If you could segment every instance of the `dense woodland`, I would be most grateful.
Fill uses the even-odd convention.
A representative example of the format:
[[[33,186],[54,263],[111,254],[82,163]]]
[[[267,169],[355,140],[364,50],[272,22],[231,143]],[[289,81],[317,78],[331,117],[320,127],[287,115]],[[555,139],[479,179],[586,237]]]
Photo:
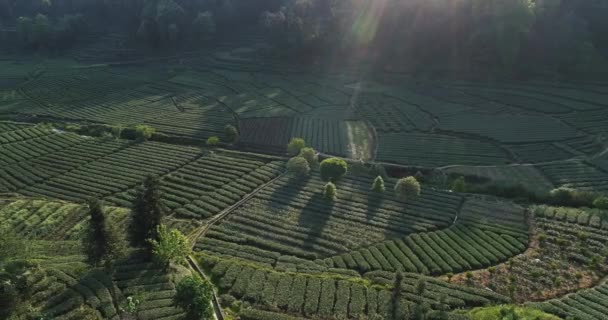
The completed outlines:
[[[498,72],[519,75],[533,73],[582,73],[602,70],[608,53],[608,47],[602,40],[608,36],[608,5],[602,1],[578,0],[567,1],[555,0],[384,0],[376,1],[354,0],[343,1],[299,0],[141,0],[135,1],[1,0],[0,5],[0,18],[6,45],[12,39],[21,50],[62,50],[78,44],[79,39],[110,32],[121,32],[129,35],[134,45],[143,46],[150,53],[189,49],[213,45],[214,38],[258,27],[275,43],[278,52],[286,51],[294,57],[315,61],[314,57],[329,56],[343,57],[346,53],[353,58],[342,62],[365,63],[379,69],[394,71],[446,70]]]

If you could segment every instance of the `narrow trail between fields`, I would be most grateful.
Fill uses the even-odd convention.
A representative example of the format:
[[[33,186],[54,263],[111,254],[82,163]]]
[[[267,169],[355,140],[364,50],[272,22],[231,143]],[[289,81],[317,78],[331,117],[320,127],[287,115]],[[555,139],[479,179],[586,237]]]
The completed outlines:
[[[211,218],[210,218],[208,222],[204,224],[197,228],[193,231],[187,236],[190,241],[193,248],[197,240],[205,235],[209,228],[220,221],[226,217],[231,213],[253,197],[260,191],[269,185],[281,178],[284,174],[283,172],[276,177],[261,185],[245,196],[240,200],[234,204],[230,206]]]
[[[208,222],[197,228],[187,236],[191,245],[191,249],[193,249],[198,239],[204,236],[211,226],[217,223],[223,219],[253,197],[260,191],[269,185],[273,183],[282,177],[285,173],[281,173],[276,177],[261,185],[245,196],[240,200],[211,218]],[[217,295],[214,288],[212,300],[215,315],[215,319],[220,320],[225,320]],[[193,271],[200,275],[204,279],[210,280],[208,276],[203,271],[193,257],[190,254],[187,258],[188,263]]]

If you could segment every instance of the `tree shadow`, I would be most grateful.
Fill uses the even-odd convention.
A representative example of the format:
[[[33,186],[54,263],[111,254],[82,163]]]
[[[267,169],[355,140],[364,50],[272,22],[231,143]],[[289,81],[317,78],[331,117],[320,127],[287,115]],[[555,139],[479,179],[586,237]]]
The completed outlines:
[[[277,208],[282,209],[289,207],[292,202],[300,193],[303,188],[307,185],[310,180],[310,176],[306,177],[287,176],[287,181],[285,185],[277,187],[271,193],[270,197],[273,201],[273,205]]]
[[[316,240],[322,236],[326,225],[331,216],[336,200],[333,201],[326,199],[321,191],[319,191],[312,196],[301,210],[298,220],[298,226],[308,229],[307,237],[304,242],[306,248],[311,249],[313,244],[316,244]],[[313,211],[323,213],[318,215],[314,215],[314,219],[310,218],[312,217],[306,214]]]
[[[372,220],[375,216],[378,210],[381,206],[384,200],[383,194],[372,191],[370,191],[367,195],[366,217],[368,221]]]
[[[82,299],[82,303],[77,307],[88,306],[107,317],[114,313],[127,317],[121,310],[128,295],[137,295],[148,291],[139,289],[133,292],[128,290],[142,284],[146,284],[148,279],[156,279],[170,273],[166,270],[148,260],[141,250],[134,250],[126,256],[115,261],[111,267],[91,267],[76,277],[57,267],[50,268],[52,275],[66,283],[65,289],[49,299],[43,306],[41,310],[46,313],[61,312],[61,307],[75,299]],[[133,282],[133,285],[127,283],[124,287],[120,286],[120,282]]]

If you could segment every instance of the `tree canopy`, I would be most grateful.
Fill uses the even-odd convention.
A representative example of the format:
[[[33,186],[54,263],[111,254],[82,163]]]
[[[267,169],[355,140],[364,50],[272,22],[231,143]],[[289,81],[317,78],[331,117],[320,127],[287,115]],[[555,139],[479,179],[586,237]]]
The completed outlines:
[[[291,174],[295,176],[300,177],[307,176],[310,172],[310,168],[309,164],[305,158],[298,156],[299,157],[294,157],[290,159],[287,163],[287,171]]]
[[[591,71],[606,63],[608,55],[608,26],[605,22],[608,9],[601,1],[575,0],[540,1],[536,0],[392,0],[372,1],[350,0],[343,1],[311,0],[225,0],[221,1],[209,0],[76,1],[4,0],[0,2],[0,19],[3,25],[16,26],[22,47],[35,50],[48,47],[67,48],[87,33],[104,29],[108,20],[144,45],[165,49],[185,48],[208,44],[218,34],[261,27],[269,37],[278,44],[277,50],[289,49],[299,57],[323,55],[340,56],[343,63],[357,62],[362,57],[352,52],[367,52],[370,65],[378,69],[420,72],[499,72],[511,75],[543,74],[547,72],[572,74]]]
[[[395,192],[397,196],[403,199],[414,199],[420,196],[421,188],[420,184],[414,177],[410,176],[405,178],[399,179],[395,185]]]
[[[320,165],[320,172],[321,176],[324,180],[328,180],[335,181],[342,177],[346,174],[348,169],[348,165],[345,160],[338,158],[329,158],[322,161]]]
[[[186,258],[191,252],[190,244],[187,238],[179,230],[173,229],[169,229],[163,224],[157,226],[157,239],[149,239],[154,257],[160,264],[166,267],[171,263],[178,263],[185,264]]]
[[[158,179],[152,176],[148,176],[138,190],[132,209],[132,216],[130,226],[131,241],[134,246],[149,246],[149,239],[158,240],[157,228],[161,223],[166,210],[161,201],[161,192]]]
[[[197,276],[187,276],[178,283],[176,287],[176,294],[174,298],[175,305],[182,307],[186,312],[186,318],[191,320],[208,319],[213,319],[213,309],[211,305],[211,302],[213,291],[211,284],[207,281]]]

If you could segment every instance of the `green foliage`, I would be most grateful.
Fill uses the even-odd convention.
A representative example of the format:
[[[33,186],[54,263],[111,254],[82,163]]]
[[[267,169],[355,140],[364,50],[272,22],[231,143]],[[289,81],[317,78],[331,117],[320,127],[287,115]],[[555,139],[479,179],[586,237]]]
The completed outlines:
[[[197,276],[187,276],[178,283],[176,287],[176,294],[174,298],[175,304],[186,311],[186,319],[190,320],[211,319],[213,318],[213,309],[211,305],[211,302],[213,291],[211,284],[207,281]]]
[[[112,135],[117,139],[121,139],[122,133],[124,129],[124,126],[120,124],[118,125],[112,126]]]
[[[67,14],[59,19],[54,27],[54,39],[55,44],[62,48],[66,48],[72,45],[77,39],[81,35],[86,33],[87,25],[86,25],[84,16],[81,14]]]
[[[88,203],[89,215],[90,218],[87,227],[85,237],[83,237],[83,247],[89,263],[95,266],[99,265],[104,262],[108,265],[124,255],[126,247],[122,237],[116,226],[109,224],[101,203],[98,199],[90,199]]]
[[[139,304],[140,306],[141,302],[137,297],[129,296],[128,296],[126,300],[127,300],[123,309],[127,314],[136,315],[139,309]]]
[[[560,187],[550,191],[548,197],[547,202],[551,204],[565,206],[586,206],[590,207],[593,206],[595,199],[599,197],[595,194],[590,192],[573,189],[565,187]]]
[[[492,22],[487,24],[485,28],[480,28],[477,33],[472,36],[473,41],[488,39],[492,39],[501,61],[506,68],[511,68],[516,61],[519,55],[524,41],[534,22],[534,3],[529,0],[514,0],[510,1],[492,0],[484,1],[482,5],[478,0],[478,4],[474,7],[473,15],[477,18],[482,18],[491,17],[488,21]]]
[[[0,319],[8,319],[16,308],[19,302],[19,293],[14,283],[7,279],[4,275],[0,273]]]
[[[109,253],[106,226],[106,218],[99,200],[95,199],[91,199],[88,204],[90,221],[89,221],[86,235],[83,239],[84,241],[83,246],[87,255],[88,262],[93,265],[99,265]]]
[[[452,182],[451,189],[452,191],[457,192],[466,192],[467,190],[467,186],[464,177],[460,176]]]
[[[220,141],[220,139],[216,136],[211,136],[213,137],[209,137],[206,142],[206,145],[210,147],[215,147],[219,145]]]
[[[394,187],[396,195],[400,198],[405,199],[414,199],[420,196],[421,188],[420,184],[414,177],[411,176],[404,178],[398,180]]]
[[[331,182],[329,182],[325,185],[323,194],[325,198],[326,199],[332,201],[336,199],[337,197],[337,190],[335,184]]]
[[[7,226],[0,226],[0,267],[3,262],[7,261],[12,258],[12,259],[21,257],[27,254],[28,251],[27,242],[16,234]]]
[[[191,247],[187,237],[182,234],[179,230],[173,229],[169,230],[166,226],[161,224],[162,225],[157,226],[157,234],[158,240],[150,239],[149,240],[155,260],[160,264],[166,267],[173,263],[185,264],[187,256],[191,253]]]
[[[309,147],[305,147],[300,150],[299,155],[299,156],[305,158],[311,168],[317,167],[318,163],[318,157],[317,153],[313,148]]]
[[[27,17],[19,17],[17,20],[17,32],[19,36],[21,42],[25,44],[29,44],[31,40],[33,27],[33,22],[31,18]]]
[[[179,28],[186,14],[182,7],[175,0],[148,0],[145,3],[141,13],[141,20],[140,25],[137,31],[137,37],[142,40],[150,44],[161,44],[163,45],[174,44],[184,31]]]
[[[302,149],[306,146],[305,140],[301,138],[292,138],[288,144],[287,149],[289,155],[294,156],[298,155]]]
[[[327,5],[324,1],[310,0],[288,0],[285,5],[279,11],[274,13],[266,12],[261,15],[259,23],[269,31],[277,35],[282,41],[299,48],[308,48],[312,47],[317,48],[328,41],[332,33],[332,28],[338,20],[332,20],[334,13],[337,9],[335,5],[331,6]]]
[[[372,191],[376,192],[381,193],[385,191],[385,185],[382,176],[377,176],[374,180],[372,187]]]
[[[322,178],[327,181],[336,181],[342,177],[347,173],[348,168],[348,164],[343,159],[337,158],[329,158],[322,161],[320,165],[320,173]]]
[[[161,192],[158,179],[149,175],[145,180],[143,184],[138,190],[132,209],[132,218],[130,224],[130,229],[131,241],[134,246],[145,246],[149,245],[148,239],[158,240],[157,229],[161,222],[165,214],[165,208],[161,201]]]
[[[33,21],[31,32],[29,39],[30,42],[39,46],[45,45],[50,40],[51,32],[50,28],[51,28],[49,20],[47,16],[42,14],[37,14]]]
[[[138,140],[142,141],[146,141],[150,139],[156,131],[156,129],[150,126],[141,124],[136,126],[135,129],[136,136]]]
[[[391,307],[392,315],[394,319],[398,319],[399,317],[399,303],[401,299],[402,293],[403,282],[404,276],[402,272],[398,271],[395,276],[392,293],[391,296]]]
[[[497,306],[476,308],[467,313],[471,320],[559,320],[559,318],[553,315],[548,314],[530,307],[525,307],[506,305]]]
[[[608,210],[608,197],[604,196],[599,196],[601,197],[597,197],[593,202],[593,207],[604,210]]]
[[[229,124],[225,126],[225,133],[228,140],[231,143],[236,141],[238,137],[238,131],[235,126]]]
[[[287,163],[287,171],[291,174],[298,177],[301,177],[309,175],[310,171],[310,167],[308,162],[307,162],[305,158],[298,156],[290,159]]]

